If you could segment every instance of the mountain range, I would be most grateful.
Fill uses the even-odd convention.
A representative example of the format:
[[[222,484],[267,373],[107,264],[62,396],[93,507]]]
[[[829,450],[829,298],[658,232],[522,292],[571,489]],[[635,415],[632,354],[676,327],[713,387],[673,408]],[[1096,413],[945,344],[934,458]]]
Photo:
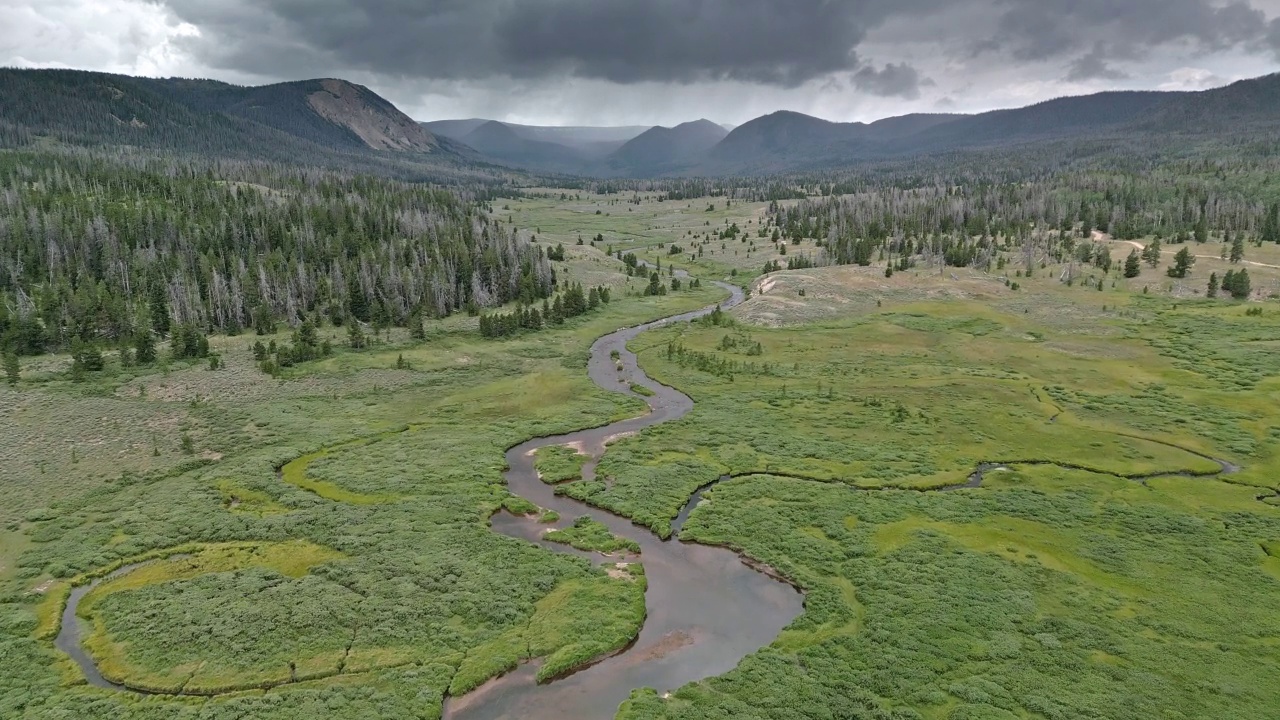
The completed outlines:
[[[602,157],[616,150],[629,140],[649,130],[651,126],[538,126],[513,123],[502,123],[518,136],[527,140],[560,144],[594,157]],[[435,134],[459,140],[481,126],[494,121],[485,119],[473,118],[462,120],[449,120],[422,122],[423,126]]]
[[[673,128],[637,126],[593,127],[556,127],[521,125],[481,119],[426,121],[423,126],[437,135],[451,138],[500,163],[527,169],[585,175],[623,176],[652,176],[680,170],[682,158],[701,157],[727,135],[729,130],[706,119],[681,124]]]
[[[300,164],[330,165],[419,179],[439,179],[483,162],[474,150],[442,136],[436,136],[368,88],[339,79],[319,79],[247,88],[211,80],[145,78],[70,70],[0,70],[0,147],[20,146],[43,140],[74,146],[138,148],[173,153]]]
[[[339,79],[320,79],[247,88],[209,80],[155,79],[66,70],[0,70],[0,148],[46,139],[74,145],[130,146],[229,157],[347,164],[362,170],[387,170],[412,177],[444,168],[485,168],[604,177],[709,176],[809,171],[966,151],[1019,149],[1033,153],[1045,143],[1089,143],[1118,140],[1138,148],[1169,142],[1218,142],[1232,138],[1247,139],[1280,130],[1280,74],[1240,81],[1221,88],[1195,92],[1109,92],[1056,99],[1026,107],[975,114],[913,114],[866,123],[839,123],[788,111],[775,112],[730,129],[704,119],[668,127],[550,127],[513,124],[478,118],[417,123],[368,88]]]
[[[974,114],[913,114],[866,123],[838,123],[786,110],[759,117],[729,131],[704,120],[669,128],[654,128],[634,138],[608,156],[584,164],[581,158],[541,145],[538,154],[512,154],[477,143],[473,147],[497,162],[533,169],[565,171],[568,167],[587,175],[630,177],[753,174],[817,170],[870,162],[988,149],[1034,148],[1041,142],[1125,140],[1137,143],[1165,141],[1173,137],[1214,140],[1280,129],[1280,75],[1271,75],[1199,92],[1105,92],[1092,95],[1060,98],[1025,107]],[[471,145],[472,138],[460,136],[459,141]]]

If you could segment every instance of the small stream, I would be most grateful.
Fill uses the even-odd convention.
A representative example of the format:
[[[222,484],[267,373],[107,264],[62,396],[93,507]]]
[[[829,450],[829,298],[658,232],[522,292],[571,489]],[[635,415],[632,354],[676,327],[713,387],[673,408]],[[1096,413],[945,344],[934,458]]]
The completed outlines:
[[[113,683],[104,678],[82,645],[80,621],[76,613],[80,602],[86,594],[107,578],[103,578],[88,584],[72,588],[62,614],[58,633],[55,639],[55,647],[69,656],[79,667],[90,685],[107,689],[126,690],[124,686]],[[139,565],[132,565],[123,567],[111,574],[108,578],[119,576],[135,569]]]
[[[82,622],[77,615],[77,610],[82,599],[91,591],[104,582],[117,578],[154,561],[148,560],[123,566],[100,578],[96,579],[89,583],[72,588],[61,616],[59,630],[54,642],[55,647],[65,653],[78,665],[90,686],[149,695],[153,693],[118,684],[104,678],[93,660],[84,648],[82,641]],[[187,557],[185,555],[173,555],[169,558]]]
[[[584,468],[584,479],[591,479],[608,440],[681,417],[693,409],[693,401],[683,393],[653,381],[638,368],[636,358],[625,345],[648,329],[694,319],[714,310],[710,307],[647,324],[618,330],[597,340],[591,348],[589,376],[605,390],[630,394],[629,386],[634,383],[654,391],[654,396],[642,398],[651,408],[648,414],[594,429],[529,441],[508,450],[506,479],[511,492],[561,514],[561,526],[584,514],[606,524],[613,533],[639,542],[647,582],[645,623],[635,642],[622,652],[567,677],[540,686],[534,682],[537,665],[530,663],[462,697],[446,699],[445,720],[496,720],[500,718],[531,720],[589,720],[611,718],[633,689],[649,686],[665,693],[691,682],[729,672],[747,655],[772,642],[782,629],[803,611],[803,596],[790,586],[749,567],[731,550],[677,541],[663,541],[647,530],[608,512],[556,494],[552,486],[542,482],[535,471],[533,453],[540,448],[573,443],[592,458]],[[603,559],[598,555],[539,540],[547,525],[505,514],[493,516],[493,530],[537,542],[552,550]],[[677,532],[702,495],[695,492],[673,526]],[[717,283],[733,294],[721,307],[732,307],[744,299],[739,288]],[[612,353],[617,352],[623,370],[616,369]]]

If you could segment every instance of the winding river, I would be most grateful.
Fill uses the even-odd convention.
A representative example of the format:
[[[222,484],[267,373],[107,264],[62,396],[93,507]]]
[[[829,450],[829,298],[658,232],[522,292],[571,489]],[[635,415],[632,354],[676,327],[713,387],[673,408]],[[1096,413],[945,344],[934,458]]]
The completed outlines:
[[[507,451],[509,491],[562,515],[561,526],[585,514],[608,526],[614,534],[638,541],[648,584],[645,623],[635,642],[626,650],[575,674],[540,686],[533,681],[537,665],[529,664],[462,697],[446,700],[446,720],[555,719],[610,719],[634,688],[651,687],[663,692],[732,670],[742,658],[768,644],[802,611],[803,596],[790,586],[749,567],[731,550],[662,539],[628,520],[554,493],[553,487],[541,481],[535,472],[533,453],[543,447],[572,444],[592,458],[583,468],[584,479],[593,479],[595,467],[610,439],[685,416],[693,407],[693,401],[683,393],[652,380],[639,369],[635,355],[626,348],[627,343],[645,331],[663,325],[691,320],[711,312],[714,306],[641,325],[622,329],[598,339],[591,348],[589,371],[590,379],[605,390],[630,394],[631,383],[647,387],[655,394],[644,398],[650,413],[599,428],[525,442]],[[541,541],[540,536],[548,526],[502,514],[493,517],[493,529],[508,535],[528,539],[556,551],[577,553],[567,546]],[[733,296],[720,307],[731,307],[743,301],[741,289],[717,282]],[[677,533],[701,494],[695,494],[672,526]]]
[[[510,492],[562,515],[555,526],[503,513],[493,516],[491,526],[496,532],[534,542],[554,551],[576,554],[599,562],[619,560],[541,540],[549,527],[563,527],[584,514],[606,525],[614,534],[637,541],[648,582],[645,624],[634,642],[620,652],[564,678],[540,685],[534,681],[538,663],[528,663],[462,697],[445,699],[445,720],[495,720],[503,718],[530,720],[587,720],[611,718],[634,688],[651,687],[664,694],[686,684],[730,671],[747,655],[770,643],[803,609],[803,596],[792,586],[750,565],[730,550],[674,540],[665,541],[628,520],[555,493],[553,486],[541,482],[534,467],[534,452],[540,448],[571,444],[591,458],[583,468],[584,479],[591,480],[607,443],[617,437],[685,416],[693,407],[693,400],[679,391],[656,382],[643,373],[626,344],[648,329],[698,318],[715,310],[713,306],[637,326],[624,328],[596,340],[591,349],[588,371],[592,381],[607,391],[636,395],[629,387],[634,384],[650,389],[647,414],[598,428],[527,441],[508,450],[506,479]],[[77,663],[91,685],[119,690],[130,690],[105,680],[82,646],[76,611],[80,600],[97,583],[72,589],[55,643]],[[1060,464],[1036,460],[982,463],[962,483],[933,490],[942,491],[979,487],[987,473],[1013,464]],[[725,476],[694,492],[672,524],[676,535],[709,487],[733,478]],[[1208,476],[1236,472],[1238,466],[1203,455],[1221,465],[1219,472],[1154,474],[1127,478],[1138,481],[1169,474]],[[741,289],[718,282],[732,297],[719,307],[731,307],[744,301]],[[112,577],[132,570],[136,565],[118,569]],[[1093,472],[1091,468],[1063,465]]]

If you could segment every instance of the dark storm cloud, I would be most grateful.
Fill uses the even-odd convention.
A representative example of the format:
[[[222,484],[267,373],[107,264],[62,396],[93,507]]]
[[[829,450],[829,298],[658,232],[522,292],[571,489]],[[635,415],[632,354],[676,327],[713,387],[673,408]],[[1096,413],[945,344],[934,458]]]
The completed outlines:
[[[1079,57],[1070,64],[1065,79],[1070,82],[1079,82],[1093,80],[1119,80],[1128,78],[1128,74],[1110,66],[1105,59],[1106,53],[1104,47],[1098,46],[1089,54]]]
[[[659,0],[650,3],[631,0],[553,0],[540,3],[522,3],[498,27],[505,64],[517,74],[568,68],[579,75],[624,83],[649,80],[684,82],[708,78],[740,80],[777,85],[793,85],[856,65],[853,49],[863,38],[865,25],[858,12],[859,3],[818,0],[702,0]]]
[[[164,0],[178,18],[199,28],[202,35],[187,42],[196,57],[214,67],[278,77],[306,77],[352,70],[403,77],[464,79],[485,77],[494,73],[495,34],[492,29],[503,17],[494,4],[464,0],[437,0],[428,4],[402,0]]]
[[[788,87],[858,65],[854,49],[889,6],[879,0],[844,2],[821,0],[547,0],[444,0],[426,4],[409,0],[222,0],[167,0],[177,17],[200,27],[203,36],[192,46],[202,58],[218,66],[247,71],[277,68],[294,73],[302,67],[349,68],[392,75],[439,79],[476,79],[497,75],[526,78],[570,75],[626,83],[646,81],[687,82],[728,79]]]
[[[1105,38],[1111,55],[1117,57],[1133,56],[1155,46],[1179,41],[1195,43],[1203,50],[1219,50],[1257,39],[1266,29],[1266,15],[1243,0],[1220,6],[1208,0],[1003,0],[996,0],[996,6],[1002,9],[995,36],[978,39],[978,47],[1007,49],[1018,60],[1044,60],[1067,55],[1078,49],[1082,39]]]
[[[855,87],[870,94],[882,97],[900,97],[906,99],[918,99],[920,94],[921,79],[918,70],[905,63],[895,64],[891,63],[878,70],[873,66],[863,67],[853,74],[852,81]]]
[[[285,77],[356,71],[396,78],[475,81],[498,76],[529,80],[572,76],[626,84],[647,81],[684,83],[729,80],[788,87],[841,72],[856,71],[856,87],[880,94],[911,97],[912,68],[861,69],[856,50],[869,34],[893,16],[920,18],[965,7],[971,20],[948,28],[953,37],[921,37],[920,42],[959,43],[978,53],[995,52],[1023,61],[1075,59],[1068,73],[1074,78],[1115,79],[1121,75],[1105,61],[1139,57],[1154,46],[1185,42],[1207,52],[1247,43],[1280,47],[1280,30],[1256,6],[1272,0],[1234,0],[1222,6],[1215,0],[434,0],[162,0],[178,18],[200,28],[201,36],[188,41],[190,51],[212,67]],[[1081,57],[1082,41],[1105,49]]]
[[[1016,104],[1089,87],[1156,87],[1181,71],[1233,77],[1232,62],[1258,73],[1280,56],[1280,0],[0,0],[41,7],[54,3],[147,5],[166,17],[168,27],[192,29],[170,38],[160,58],[177,58],[200,74],[251,82],[338,75],[361,82],[428,117],[477,114],[515,120],[603,118],[624,123],[641,116],[670,123],[701,115],[738,120],[782,107],[841,116],[902,111],[950,97],[958,109],[971,110]],[[49,54],[35,45],[25,53],[38,60]]]
[[[1280,18],[1271,21],[1268,35],[1266,40],[1272,50],[1275,54],[1276,58],[1280,60]]]

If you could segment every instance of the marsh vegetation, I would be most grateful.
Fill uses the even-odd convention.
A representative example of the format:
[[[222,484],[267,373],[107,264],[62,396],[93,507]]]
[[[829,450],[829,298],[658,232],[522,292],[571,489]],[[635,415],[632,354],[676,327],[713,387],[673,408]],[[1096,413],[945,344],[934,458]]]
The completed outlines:
[[[334,285],[321,304],[296,308],[278,293],[259,335],[250,333],[254,303],[239,305],[244,334],[224,335],[203,298],[169,319],[200,321],[190,354],[185,330],[156,331],[146,293],[123,316],[147,329],[156,359],[137,364],[137,348],[70,313],[35,318],[49,333],[0,391],[7,502],[0,511],[0,581],[4,583],[0,716],[133,718],[325,715],[439,717],[442,704],[534,659],[529,682],[548,681],[627,646],[643,632],[647,598],[666,597],[643,565],[600,564],[599,553],[634,553],[650,532],[665,538],[694,491],[715,481],[680,532],[680,539],[729,548],[804,590],[804,614],[730,672],[659,692],[638,688],[620,712],[625,718],[828,717],[836,713],[883,718],[1269,716],[1280,703],[1273,686],[1280,626],[1270,609],[1280,588],[1277,381],[1276,244],[1260,244],[1270,205],[1237,207],[1224,198],[1168,227],[1108,215],[1108,233],[1098,234],[1098,188],[1070,197],[1071,226],[1050,228],[989,198],[987,221],[958,245],[927,233],[871,233],[860,208],[880,207],[864,196],[809,200],[728,199],[533,191],[492,206],[437,205],[459,243],[511,242],[512,291],[470,315],[462,295],[440,313],[410,301],[353,345],[325,308],[348,309],[364,292]],[[661,400],[644,377],[628,375],[629,348],[649,375],[694,399],[689,414],[612,440],[598,461],[570,446],[541,447],[530,459],[546,490],[619,514],[641,527],[624,527],[510,494],[504,452],[527,440],[630,419]],[[646,331],[603,363],[615,393],[587,380],[591,342],[610,331],[722,301],[722,276],[749,289],[749,301],[701,320]],[[150,697],[91,686],[53,643],[71,590],[140,560],[149,563],[93,587],[76,606],[83,644],[106,679],[137,689],[193,697]],[[493,532],[488,518],[505,509],[594,560]],[[254,346],[297,347],[306,321],[308,346],[331,348],[263,374]],[[1207,296],[1208,279],[1248,269],[1249,301]],[[299,213],[342,206],[337,191],[298,187]],[[588,310],[548,324],[541,306],[580,293]],[[1195,261],[1184,279],[1166,275],[1182,230]],[[699,639],[677,640],[637,648],[637,655],[701,651]],[[982,463],[998,463],[978,489],[950,491]],[[98,337],[98,355],[72,347],[77,326]],[[1134,201],[1160,216],[1175,200],[1153,194]],[[936,199],[924,192],[901,207],[920,211]],[[72,182],[18,194],[25,204]],[[540,329],[506,321],[539,312]],[[1139,252],[1139,275],[1125,272],[1129,251]],[[401,189],[385,187],[388,214]],[[1240,226],[1248,243],[1232,262]]]

